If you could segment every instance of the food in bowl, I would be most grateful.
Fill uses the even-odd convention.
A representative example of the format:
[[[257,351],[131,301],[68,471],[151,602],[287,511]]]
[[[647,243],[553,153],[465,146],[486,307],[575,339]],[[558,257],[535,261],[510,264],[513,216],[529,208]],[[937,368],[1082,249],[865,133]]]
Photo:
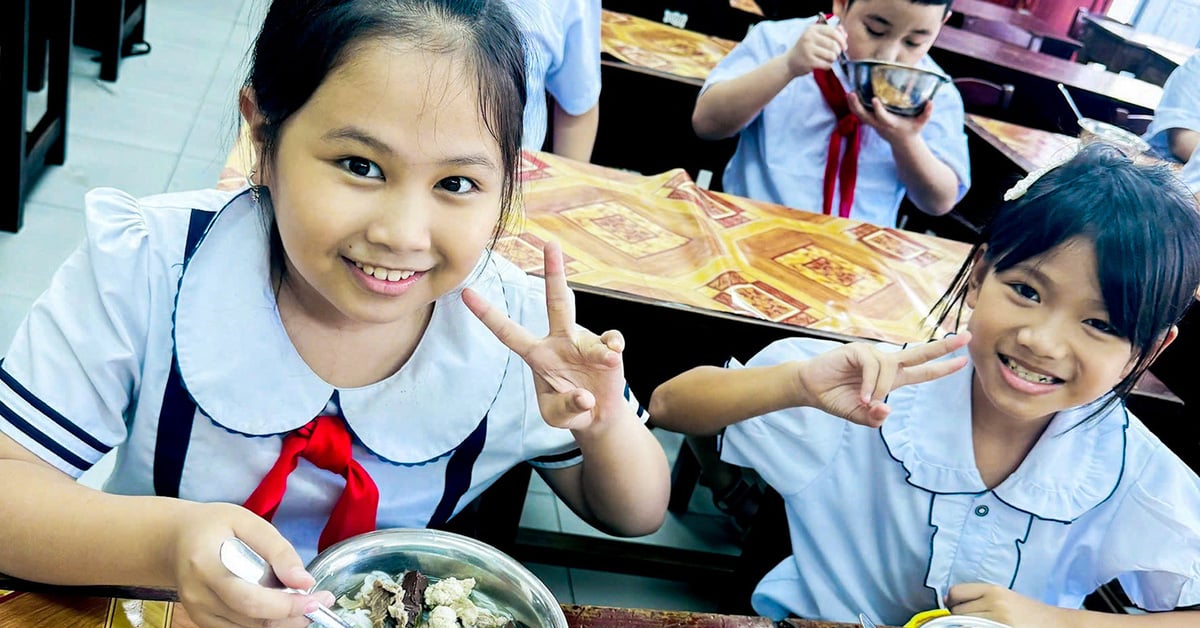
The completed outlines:
[[[568,628],[562,608],[544,583],[517,561],[490,545],[462,535],[431,529],[386,529],[355,536],[325,549],[307,566],[316,581],[315,589],[330,591],[338,598],[352,599],[361,592],[368,578],[386,576],[403,588],[407,572],[419,572],[435,584],[453,579],[460,582],[455,587],[463,589],[467,579],[475,581],[468,591],[469,600],[475,605],[512,621],[513,625],[543,628]],[[449,619],[448,611],[430,611],[424,620]],[[469,626],[456,613],[452,625]],[[396,603],[394,596],[384,607]]]
[[[357,592],[341,596],[333,609],[342,619],[355,628],[516,628],[515,621],[502,612],[490,607],[473,593],[476,583],[473,578],[460,579],[451,577],[433,582],[419,571],[405,571],[394,578],[385,572],[378,571],[368,574]]]
[[[1114,145],[1131,157],[1147,152],[1150,148],[1149,144],[1139,136],[1127,130],[1112,124],[1089,118],[1081,118],[1078,122],[1081,129],[1079,137],[1083,145],[1095,142],[1105,142]]]
[[[878,97],[888,111],[905,116],[917,116],[924,110],[926,105],[942,85],[951,82],[949,77],[934,71],[902,64],[873,60],[846,61],[843,68],[861,102],[869,106],[874,97]]]

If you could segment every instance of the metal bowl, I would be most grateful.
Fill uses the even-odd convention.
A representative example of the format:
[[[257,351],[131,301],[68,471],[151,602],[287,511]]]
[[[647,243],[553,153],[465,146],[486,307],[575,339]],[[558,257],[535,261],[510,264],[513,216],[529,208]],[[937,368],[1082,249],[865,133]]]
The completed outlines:
[[[1086,145],[1095,142],[1104,142],[1114,145],[1131,158],[1151,150],[1149,144],[1136,134],[1115,125],[1088,118],[1082,118],[1077,121],[1081,129],[1079,137],[1082,143]]]
[[[492,546],[459,534],[429,529],[384,529],[356,536],[329,547],[313,559],[307,568],[316,580],[316,589],[330,591],[339,597],[357,591],[367,573],[377,570],[393,575],[415,569],[434,579],[450,577],[475,579],[477,592],[521,625],[542,628],[567,628],[568,624],[556,598],[539,579],[518,562]]]
[[[888,111],[905,116],[917,116],[923,111],[927,102],[932,99],[938,88],[951,81],[948,76],[931,70],[895,63],[873,60],[846,61],[842,67],[861,101],[869,108],[873,98],[878,97]]]

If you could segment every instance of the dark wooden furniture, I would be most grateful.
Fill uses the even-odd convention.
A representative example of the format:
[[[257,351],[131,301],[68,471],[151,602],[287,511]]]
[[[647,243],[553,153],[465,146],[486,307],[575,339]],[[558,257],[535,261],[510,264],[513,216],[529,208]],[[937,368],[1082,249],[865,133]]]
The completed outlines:
[[[1070,88],[1085,116],[1103,120],[1112,120],[1115,107],[1125,107],[1132,113],[1151,113],[1161,100],[1162,90],[1160,86],[1033,51],[961,29],[944,26],[930,52],[934,60],[951,76],[970,76],[995,82],[1013,84],[1016,90],[1005,119],[1029,127],[1074,134],[1078,131],[1074,116],[1058,92],[1056,84],[1060,82]]]
[[[995,117],[1007,110],[1011,103],[1015,88],[1012,84],[998,84],[982,79],[971,77],[955,77],[952,82],[962,97],[964,108],[967,113],[975,113]]]
[[[9,198],[0,211],[0,230],[15,232],[21,227],[25,194],[38,179],[47,164],[61,164],[65,161],[66,148],[68,101],[68,86],[72,24],[73,0],[19,0],[10,9],[0,28],[0,92],[9,105],[0,107],[0,111],[9,111],[4,143],[4,186]],[[32,46],[44,55],[48,52],[48,89],[46,110],[30,131],[27,126],[27,87],[30,81],[30,67],[38,65],[30,61],[30,30],[31,8],[34,1],[40,4],[37,13],[40,46]]]
[[[99,51],[100,79],[106,81],[117,81],[121,58],[133,54],[142,54],[149,51],[144,35],[147,0],[90,0],[79,5],[77,17],[75,44]]]
[[[948,26],[965,28],[964,24],[971,18],[1004,23],[1029,32],[1035,40],[1031,49],[1069,60],[1082,47],[1082,43],[1062,32],[1052,24],[1041,18],[1026,11],[1005,6],[984,0],[954,0]]]
[[[1198,51],[1194,48],[1151,34],[1138,32],[1132,26],[1085,12],[1081,17],[1083,24],[1080,35],[1084,47],[1079,56],[1080,61],[1095,61],[1103,64],[1112,72],[1129,71],[1142,80],[1162,86],[1171,72]]]
[[[972,16],[963,16],[961,29],[982,34],[991,38],[1035,51],[1039,50],[1041,43],[1041,37],[1024,28],[1007,22]]]

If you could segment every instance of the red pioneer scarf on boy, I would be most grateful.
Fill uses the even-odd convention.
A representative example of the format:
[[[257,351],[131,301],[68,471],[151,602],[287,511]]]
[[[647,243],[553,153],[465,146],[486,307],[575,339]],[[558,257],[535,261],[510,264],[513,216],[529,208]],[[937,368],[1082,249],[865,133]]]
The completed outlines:
[[[849,217],[856,183],[858,159],[861,141],[861,121],[849,109],[846,93],[839,80],[832,70],[824,69],[817,69],[812,72],[823,98],[838,119],[830,138],[824,177],[823,214],[832,215],[832,203],[835,180],[839,182],[840,199],[838,215],[843,218]],[[849,141],[844,154],[841,153],[843,138]]]
[[[338,474],[346,478],[346,485],[333,510],[319,540],[318,552],[336,542],[375,529],[379,498],[378,488],[361,464],[353,459],[351,437],[342,419],[336,416],[320,416],[304,426],[288,434],[284,439],[279,458],[243,506],[270,521],[276,513],[286,490],[287,478],[296,468],[301,457],[318,467]]]

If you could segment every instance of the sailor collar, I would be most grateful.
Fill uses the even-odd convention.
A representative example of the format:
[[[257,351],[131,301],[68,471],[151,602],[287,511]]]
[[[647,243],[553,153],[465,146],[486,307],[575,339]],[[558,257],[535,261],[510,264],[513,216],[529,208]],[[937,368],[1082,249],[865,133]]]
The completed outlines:
[[[1054,417],[1019,468],[992,491],[997,498],[1015,508],[1043,519],[1069,523],[1105,501],[1115,490],[1123,474],[1128,417],[1123,403],[1115,403],[1100,415],[1084,421],[1106,401],[1107,397],[1086,405],[1061,411]],[[894,411],[879,430],[890,455],[904,466],[910,484],[934,493],[957,494],[980,494],[988,492],[975,463],[971,425],[971,403],[973,368],[969,366],[948,376],[922,384],[900,388],[889,394],[888,403]],[[953,355],[966,355],[966,347]]]
[[[323,412],[336,389],[313,372],[297,352],[281,322],[270,277],[268,233],[249,194],[233,198],[216,216],[183,266],[175,302],[173,340],[182,383],[202,413],[227,430],[251,436],[281,435],[299,428]],[[461,302],[461,288],[469,284],[495,306],[509,310],[499,272],[486,254],[463,284],[437,300],[429,325],[410,359],[393,376],[361,388],[337,389],[342,414],[352,434],[375,455],[394,464],[423,464],[449,454],[471,434],[488,412],[515,358]]]

